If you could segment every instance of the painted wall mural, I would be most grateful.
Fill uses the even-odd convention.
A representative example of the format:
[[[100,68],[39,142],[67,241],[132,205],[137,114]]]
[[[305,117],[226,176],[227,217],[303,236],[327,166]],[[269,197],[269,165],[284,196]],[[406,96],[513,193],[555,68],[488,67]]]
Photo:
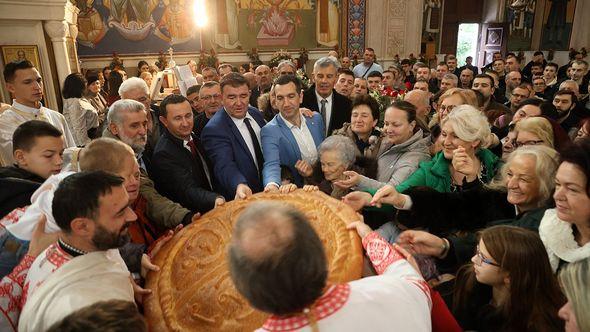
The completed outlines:
[[[505,9],[505,22],[508,23],[508,30],[507,49],[515,51],[522,50],[530,50],[534,25],[535,9],[536,11],[537,0],[531,0],[527,1],[507,1]]]
[[[350,57],[359,57],[363,55],[365,44],[365,24],[366,2],[365,0],[349,0],[348,6],[347,33],[347,44],[348,48],[347,55]]]
[[[218,51],[257,49],[261,50],[283,48],[333,48],[340,44],[340,22],[343,15],[341,0],[206,0],[206,8],[209,18],[209,24],[202,31],[202,36],[194,23],[193,0],[75,0],[80,12],[78,19],[78,52],[80,56],[110,55],[115,51],[120,54],[155,54],[165,50],[172,46],[176,52],[198,52],[201,48],[200,39],[204,50],[214,48]],[[364,0],[352,0],[351,3],[358,2],[364,6]]]

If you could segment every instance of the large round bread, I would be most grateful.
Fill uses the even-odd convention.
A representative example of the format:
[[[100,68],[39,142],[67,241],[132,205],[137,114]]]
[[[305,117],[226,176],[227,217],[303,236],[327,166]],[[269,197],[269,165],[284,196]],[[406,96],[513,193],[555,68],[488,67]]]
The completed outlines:
[[[251,331],[261,326],[267,316],[263,313],[253,309],[234,287],[229,275],[227,263],[227,245],[230,239],[233,226],[242,211],[252,202],[264,200],[280,201],[294,206],[305,214],[323,242],[329,265],[329,283],[343,283],[360,278],[363,259],[361,241],[355,231],[346,229],[347,224],[358,219],[352,209],[343,203],[320,192],[307,193],[301,190],[288,194],[276,194],[258,193],[243,201],[233,201],[204,215],[199,221],[185,228],[177,234],[164,246],[153,260],[160,268],[160,272],[152,272],[147,276],[146,287],[154,291],[144,302],[145,312],[150,331]]]

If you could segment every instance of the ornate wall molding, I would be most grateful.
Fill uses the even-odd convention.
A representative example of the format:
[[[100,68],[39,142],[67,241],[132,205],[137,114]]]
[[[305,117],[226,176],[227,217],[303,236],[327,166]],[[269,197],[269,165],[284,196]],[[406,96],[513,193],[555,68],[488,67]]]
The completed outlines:
[[[362,55],[365,45],[366,21],[366,0],[348,0],[347,25],[346,33],[347,43],[347,48],[346,53],[349,57],[355,54]]]
[[[44,24],[44,28],[51,40],[55,42],[64,41],[69,31],[69,25],[64,21],[45,21]]]

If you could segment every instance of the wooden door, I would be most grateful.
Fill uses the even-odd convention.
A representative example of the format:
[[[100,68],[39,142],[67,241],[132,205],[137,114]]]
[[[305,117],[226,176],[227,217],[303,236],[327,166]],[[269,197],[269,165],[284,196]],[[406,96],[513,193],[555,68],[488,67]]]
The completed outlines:
[[[480,43],[478,58],[478,67],[482,67],[491,62],[493,57],[493,52],[501,52],[504,57],[506,52],[507,34],[507,24],[503,23],[489,23],[487,24],[482,24],[481,28]]]

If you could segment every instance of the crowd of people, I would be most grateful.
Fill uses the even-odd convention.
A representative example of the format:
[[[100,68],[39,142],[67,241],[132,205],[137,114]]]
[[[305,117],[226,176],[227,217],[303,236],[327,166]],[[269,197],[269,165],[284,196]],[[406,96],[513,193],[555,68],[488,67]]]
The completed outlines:
[[[288,194],[297,189],[321,191],[351,206],[359,215],[349,230],[359,233],[366,256],[362,279],[341,285],[327,285],[327,262],[320,239],[301,212],[268,202],[250,205],[237,221],[227,256],[233,284],[253,307],[272,315],[260,329],[266,331],[309,330],[498,331],[589,331],[590,211],[590,76],[588,63],[577,53],[561,67],[537,52],[526,66],[515,54],[493,53],[493,60],[482,69],[473,65],[470,56],[461,68],[452,54],[432,68],[420,61],[404,59],[386,68],[376,61],[374,49],[366,48],[359,64],[334,52],[313,62],[310,87],[300,80],[301,65],[286,59],[274,67],[263,64],[234,67],[228,63],[198,69],[194,60],[188,63],[198,84],[157,102],[151,99],[152,74],[146,61],[139,62],[137,77],[129,77],[121,66],[70,74],[62,85],[63,110],[59,112],[43,107],[43,79],[30,61],[9,62],[3,71],[7,89],[15,99],[0,115],[0,309],[0,330],[39,331],[144,331],[148,328],[138,309],[151,291],[142,287],[147,272],[159,270],[150,260],[184,225],[199,222],[199,215],[260,192]]]

